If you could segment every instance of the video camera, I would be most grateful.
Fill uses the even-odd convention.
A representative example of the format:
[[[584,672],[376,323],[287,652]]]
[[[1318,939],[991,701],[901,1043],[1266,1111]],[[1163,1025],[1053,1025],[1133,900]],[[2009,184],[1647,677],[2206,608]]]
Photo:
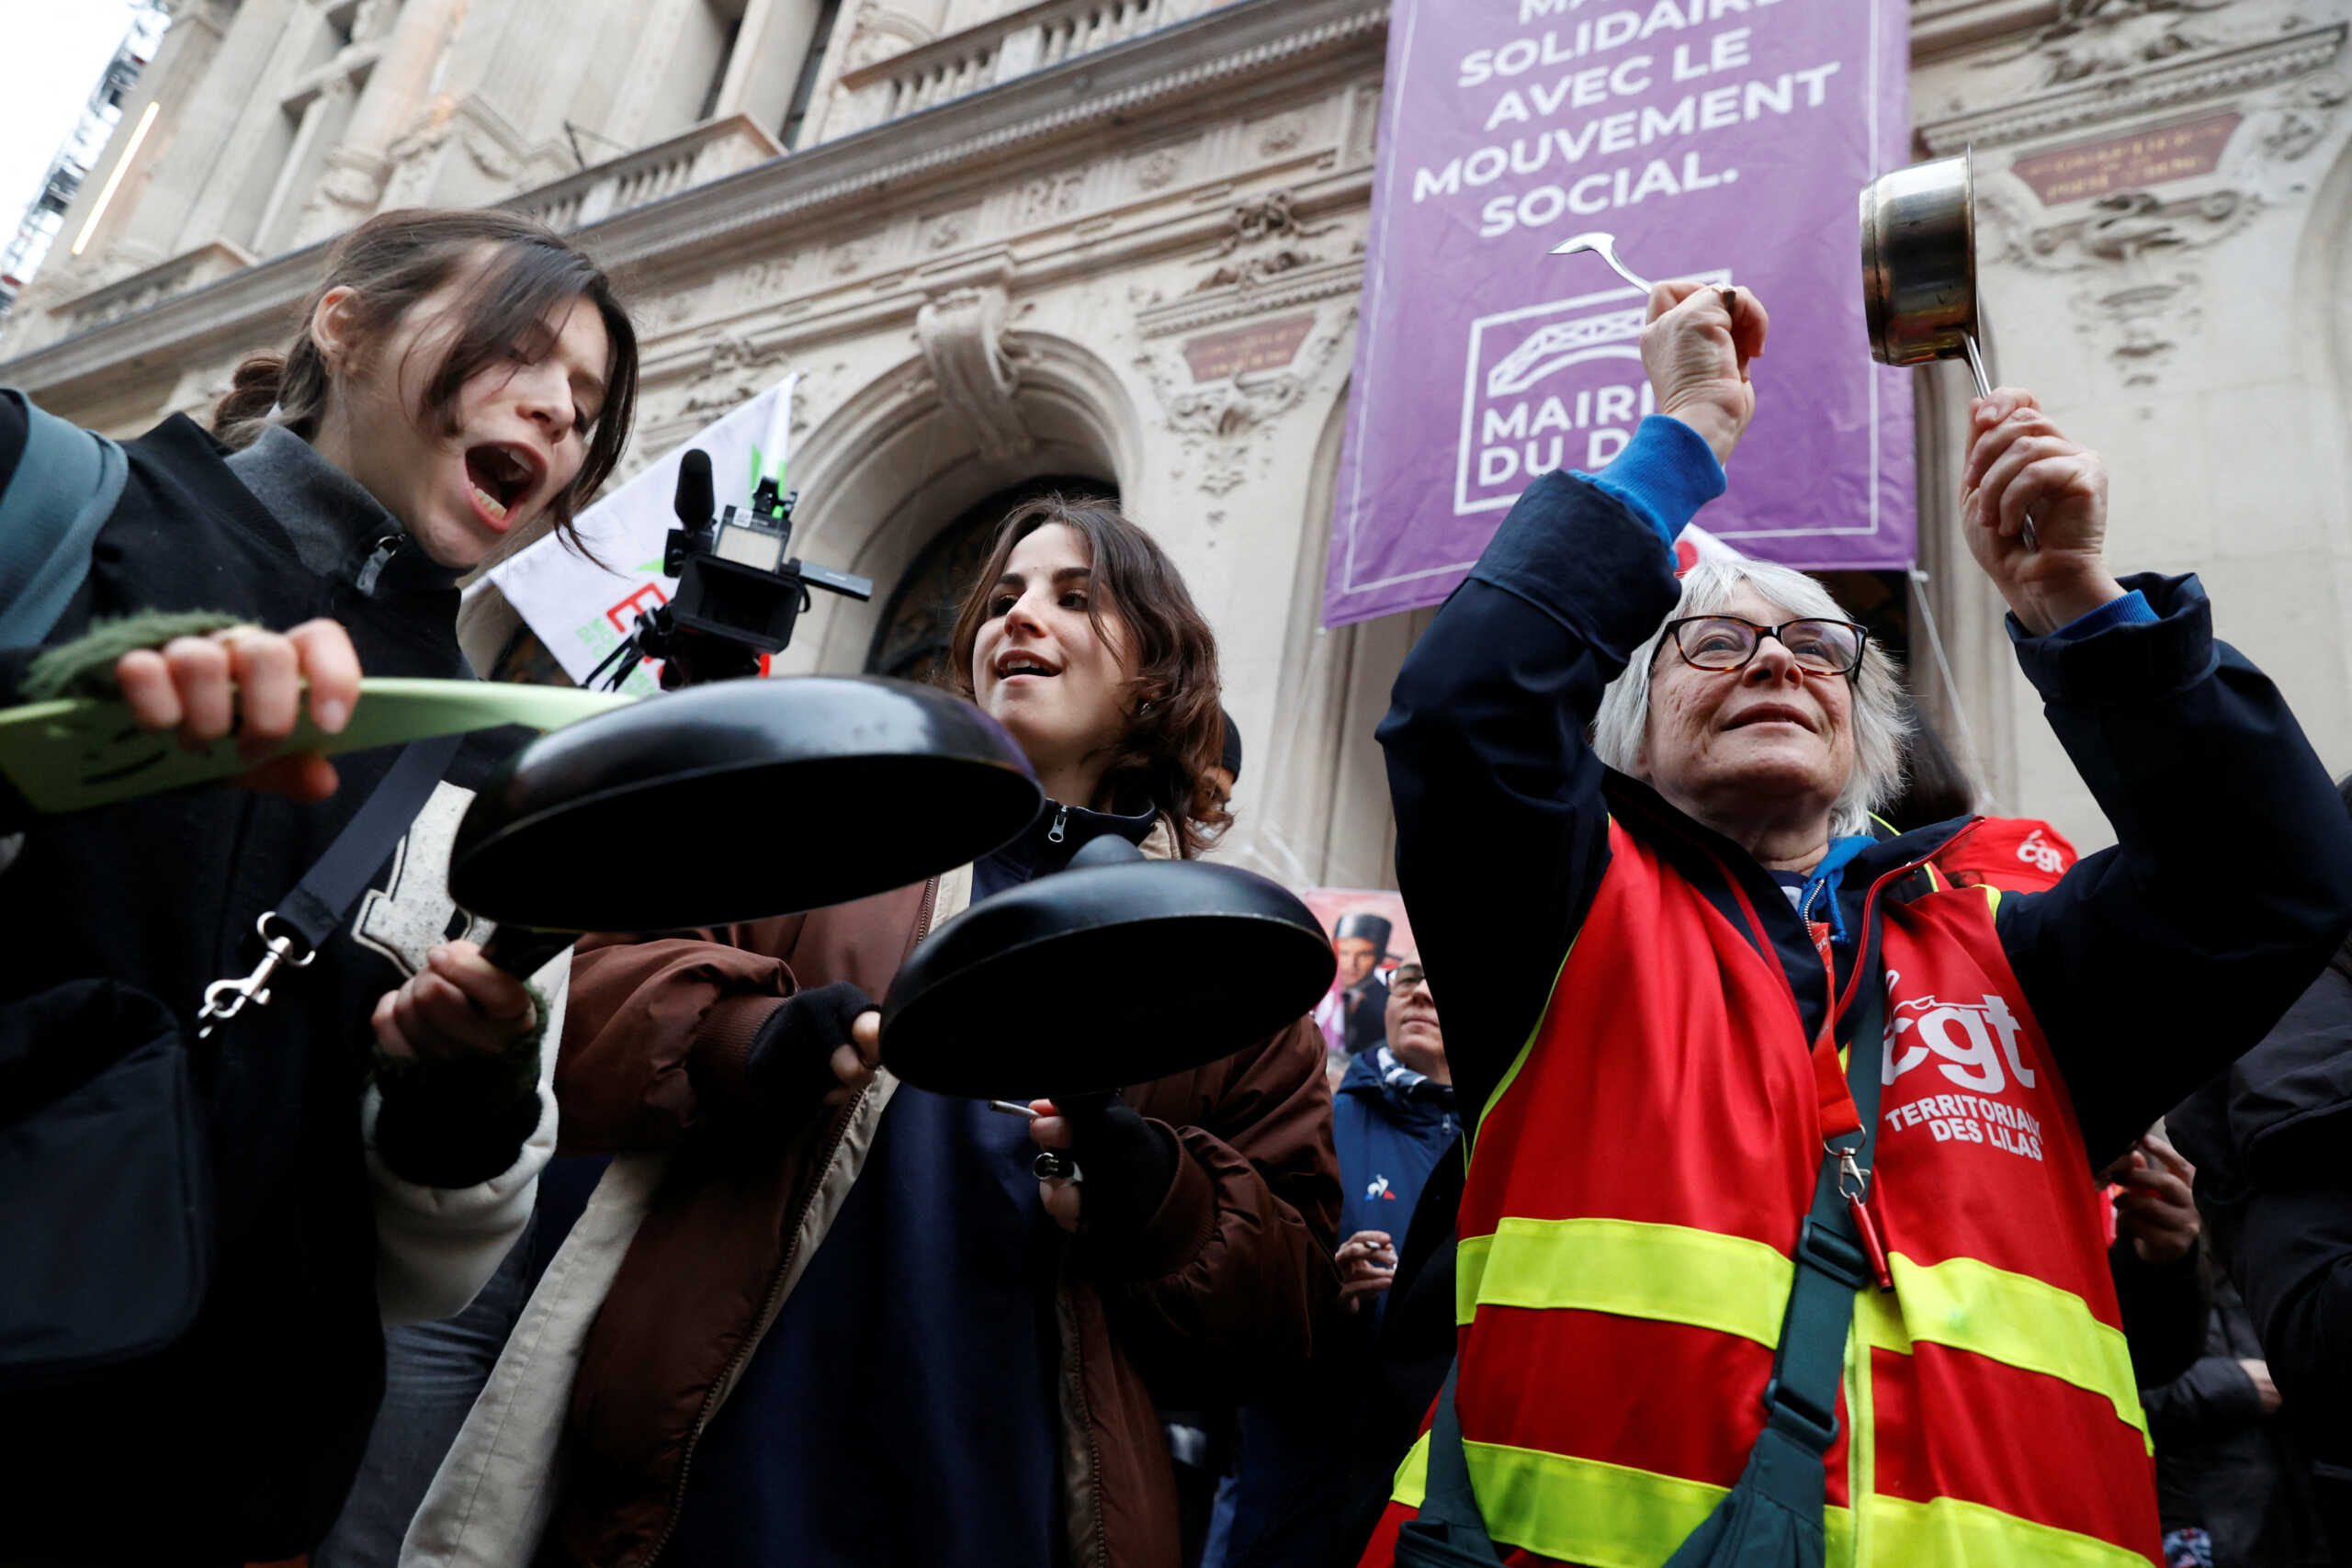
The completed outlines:
[[[864,602],[872,598],[872,581],[787,557],[798,492],[782,492],[777,471],[761,476],[745,513],[730,504],[718,515],[709,455],[694,448],[682,460],[673,509],[682,525],[668,532],[662,570],[679,582],[672,601],[639,615],[634,631],[588,678],[591,686],[617,661],[606,688],[617,690],[640,658],[662,660],[662,685],[664,690],[759,673],[761,657],[784,649],[814,586]]]

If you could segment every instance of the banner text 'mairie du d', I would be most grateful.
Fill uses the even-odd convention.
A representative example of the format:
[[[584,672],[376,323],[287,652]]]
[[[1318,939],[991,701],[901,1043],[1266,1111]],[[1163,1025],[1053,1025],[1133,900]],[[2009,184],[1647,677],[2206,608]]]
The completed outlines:
[[[1474,151],[1413,169],[1412,201],[1468,199],[1478,203],[1479,237],[1488,239],[1735,182],[1739,169],[1696,147],[1654,155],[1657,145],[1825,107],[1829,82],[1842,68],[1838,60],[1767,73],[1750,72],[1753,25],[1718,25],[1792,0],[1657,0],[1649,7],[1584,11],[1592,0],[1520,0],[1513,36],[1470,48],[1458,59],[1455,89],[1480,95],[1484,130],[1495,139]],[[1508,175],[1518,189],[1482,198],[1476,193]],[[1525,187],[1523,180],[1549,174],[1547,182]]]

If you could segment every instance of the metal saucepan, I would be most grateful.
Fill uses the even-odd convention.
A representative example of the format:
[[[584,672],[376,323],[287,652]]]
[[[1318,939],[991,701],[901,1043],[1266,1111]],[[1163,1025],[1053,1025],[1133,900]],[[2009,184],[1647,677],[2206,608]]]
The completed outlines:
[[[1908,367],[1943,358],[1965,358],[1981,397],[1993,391],[1981,350],[1971,159],[1965,153],[1891,171],[1865,185],[1860,198],[1862,277],[1867,329],[1873,358],[1890,366]],[[2038,547],[2035,526],[2028,517],[2021,536],[2028,550]]]
[[[452,851],[448,888],[459,908],[501,923],[489,955],[514,973],[527,974],[582,931],[662,931],[752,920],[836,904],[909,884],[978,858],[1014,837],[1035,818],[1044,796],[1017,742],[979,709],[942,691],[875,676],[729,680],[647,700],[551,732],[515,753],[477,796],[460,824]]]
[[[1091,865],[1036,879],[980,901],[926,938],[899,969],[882,1010],[881,1059],[900,1079],[935,1092],[988,1100],[1090,1095],[1206,1066],[1282,1029],[1312,1009],[1330,985],[1336,963],[1330,941],[1306,905],[1275,882],[1237,868],[1190,861]]]

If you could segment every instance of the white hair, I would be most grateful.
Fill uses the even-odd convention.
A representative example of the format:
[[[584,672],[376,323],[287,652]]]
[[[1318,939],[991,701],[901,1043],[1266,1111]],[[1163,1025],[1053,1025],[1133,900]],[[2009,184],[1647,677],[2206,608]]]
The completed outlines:
[[[1869,814],[1898,795],[1904,780],[1903,743],[1911,725],[1903,704],[1903,686],[1896,660],[1873,640],[1867,642],[1860,667],[1852,678],[1851,722],[1855,763],[1831,810],[1831,832],[1838,836],[1868,832]],[[1704,558],[1683,577],[1679,601],[1670,619],[1724,612],[1745,585],[1792,618],[1850,618],[1820,581],[1794,569],[1759,560]],[[1646,738],[1652,675],[1665,629],[1664,624],[1635,650],[1626,669],[1606,690],[1594,725],[1593,750],[1605,764],[1632,775]]]

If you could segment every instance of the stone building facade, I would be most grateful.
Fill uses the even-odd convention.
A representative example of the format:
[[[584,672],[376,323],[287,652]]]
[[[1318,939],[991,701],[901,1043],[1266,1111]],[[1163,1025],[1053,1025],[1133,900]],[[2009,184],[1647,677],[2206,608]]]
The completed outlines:
[[[1355,326],[1389,7],[1365,0],[186,0],[140,92],[164,105],[85,256],[45,271],[0,335],[0,376],[58,412],[118,434],[210,405],[243,352],[283,339],[326,238],[390,205],[503,203],[571,231],[624,275],[647,355],[635,468],[793,369],[802,553],[876,581],[870,605],[821,596],[786,659],[788,670],[920,669],[977,537],[1010,494],[1041,482],[1114,489],[1171,550],[1216,628],[1250,759],[1227,854],[1298,884],[1388,885],[1393,843],[1373,725],[1424,613],[1325,633],[1317,619]],[[1914,123],[1921,155],[1976,149],[1985,293],[1999,365],[2111,460],[2119,563],[2205,572],[2222,626],[2286,684],[2330,763],[2352,766],[2352,513],[2343,475],[2352,380],[2352,119],[2343,113],[2348,0],[1912,0]],[[1943,367],[1919,374],[1922,573],[1887,584],[1926,707],[2004,810],[2051,817],[2087,848],[2109,834],[2047,735],[1952,524],[1965,378]],[[518,662],[513,615],[489,593],[469,606],[467,634],[479,662]]]

